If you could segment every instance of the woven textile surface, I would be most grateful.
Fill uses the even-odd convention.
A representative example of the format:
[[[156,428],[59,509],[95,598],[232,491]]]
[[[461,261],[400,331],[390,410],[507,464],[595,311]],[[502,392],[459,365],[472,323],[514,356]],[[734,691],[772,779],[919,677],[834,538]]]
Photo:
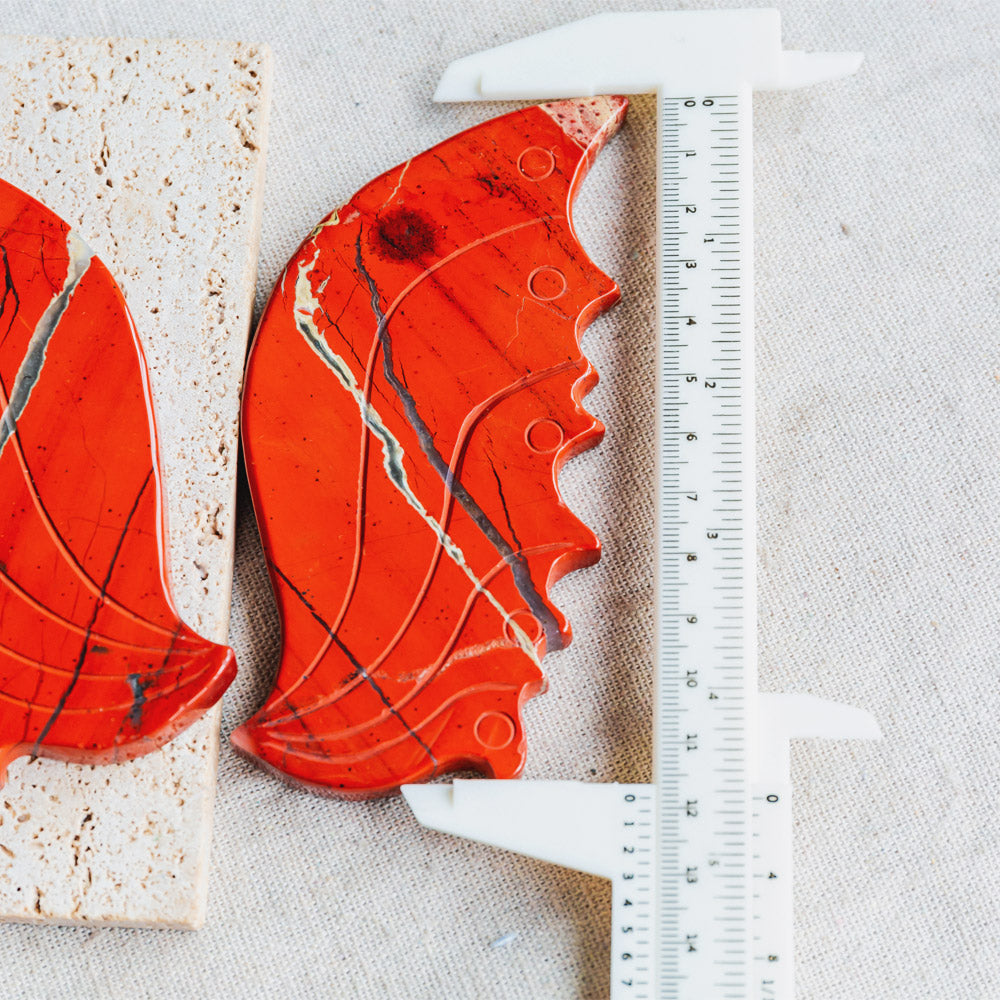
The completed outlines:
[[[806,1000],[994,1000],[1000,995],[1000,744],[997,738],[1000,665],[1000,183],[1000,3],[790,1],[781,5],[788,48],[865,51],[866,63],[853,79],[755,99],[757,371],[761,687],[809,693],[870,709],[885,730],[882,743],[803,742],[794,748],[798,997]],[[0,998],[356,997],[361,998],[598,998],[607,995],[610,889],[603,881],[422,830],[399,799],[341,804],[290,789],[222,748],[208,918],[202,932],[0,926]],[[4,33],[246,39],[272,45],[276,63],[258,298],[260,306],[291,253],[316,222],[375,174],[510,105],[434,105],[429,98],[445,65],[454,58],[605,9],[656,9],[656,3],[506,1],[503,5],[301,0],[131,0],[82,3],[6,0]],[[567,465],[560,479],[566,500],[605,543],[602,563],[562,580],[554,595],[576,628],[572,647],[545,660],[551,689],[527,707],[528,778],[648,781],[651,748],[654,102],[638,97],[623,130],[599,159],[576,204],[578,234],[593,259],[622,286],[623,302],[591,327],[583,343],[603,378],[586,405],[609,426],[604,444]],[[241,500],[232,638],[242,672],[224,702],[224,735],[261,703],[277,661],[278,625],[245,488]]]

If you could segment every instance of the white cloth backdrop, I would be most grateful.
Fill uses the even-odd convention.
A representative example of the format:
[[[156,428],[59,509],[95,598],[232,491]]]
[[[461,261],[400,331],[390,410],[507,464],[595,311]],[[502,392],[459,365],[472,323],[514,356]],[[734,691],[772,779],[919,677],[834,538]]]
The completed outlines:
[[[761,682],[764,689],[808,692],[869,708],[885,728],[882,744],[803,743],[795,750],[798,978],[802,1000],[995,1000],[1000,994],[1000,838],[996,802],[1000,779],[1000,403],[998,165],[1000,3],[899,0],[876,4],[791,0],[782,5],[789,48],[865,51],[868,61],[850,81],[756,99],[756,152]],[[610,892],[604,882],[421,830],[399,799],[347,805],[295,792],[224,750],[220,768],[208,925],[199,933],[0,926],[0,997],[9,998],[357,997],[362,998],[592,998],[606,995]],[[655,3],[505,1],[503,5],[301,0],[92,0],[88,3],[6,0],[0,26],[7,33],[240,38],[271,43],[277,56],[258,303],[311,225],[372,176],[503,106],[434,106],[429,97],[448,60],[604,9],[654,9]],[[602,156],[577,205],[578,230],[592,257],[623,286],[623,303],[592,327],[585,344],[603,377],[588,406],[609,425],[604,445],[571,463],[561,478],[567,500],[605,541],[603,562],[560,583],[556,598],[576,625],[576,644],[546,661],[552,687],[527,708],[531,777],[645,781],[650,772],[653,102],[638,98],[623,132]],[[225,700],[226,733],[261,700],[277,658],[277,625],[246,494],[242,502],[232,635],[242,674]]]

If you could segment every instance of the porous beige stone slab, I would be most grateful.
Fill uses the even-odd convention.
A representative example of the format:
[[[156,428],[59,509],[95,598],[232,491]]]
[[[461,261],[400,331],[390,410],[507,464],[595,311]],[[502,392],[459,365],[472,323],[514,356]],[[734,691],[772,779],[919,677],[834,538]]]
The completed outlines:
[[[0,36],[0,176],[35,196],[71,224],[107,265],[124,291],[149,363],[164,468],[173,592],[183,618],[209,639],[227,639],[233,562],[239,395],[255,282],[272,59],[266,47],[240,43],[118,40],[60,40]],[[195,927],[203,923],[219,723],[217,709],[162,750],[130,763],[95,768],[22,758],[10,767],[8,784],[0,792],[0,920]]]

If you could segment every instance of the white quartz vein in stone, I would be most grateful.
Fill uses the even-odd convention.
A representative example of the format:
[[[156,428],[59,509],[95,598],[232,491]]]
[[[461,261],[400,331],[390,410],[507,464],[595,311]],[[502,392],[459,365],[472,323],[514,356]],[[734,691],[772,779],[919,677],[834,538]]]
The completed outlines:
[[[60,322],[79,283],[88,269],[93,255],[91,249],[70,229],[67,234],[68,261],[66,274],[62,287],[52,298],[36,325],[28,344],[25,354],[11,388],[8,402],[0,418],[0,455],[11,436],[15,433],[17,421],[25,410],[44,364],[48,345]]]

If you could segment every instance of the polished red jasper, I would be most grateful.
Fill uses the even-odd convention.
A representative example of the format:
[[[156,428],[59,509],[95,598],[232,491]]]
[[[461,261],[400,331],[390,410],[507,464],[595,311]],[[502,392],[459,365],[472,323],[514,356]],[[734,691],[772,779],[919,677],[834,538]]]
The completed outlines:
[[[364,798],[465,766],[505,779],[519,774],[526,758],[521,706],[544,686],[540,657],[570,640],[570,627],[549,599],[549,586],[564,573],[597,560],[600,544],[561,502],[556,475],[567,458],[599,442],[604,427],[580,405],[597,376],[579,347],[583,328],[620,297],[616,285],[590,262],[574,236],[569,207],[591,161],[625,117],[626,99],[601,97],[525,108],[466,131],[380,176],[317,226],[292,259],[272,294],[257,335],[246,374],[242,431],[248,474],[283,629],[282,654],[274,689],[259,712],[232,735],[236,748],[293,781],[325,793]]]
[[[163,506],[147,371],[135,329],[120,292],[104,265],[60,218],[19,190],[0,180],[0,592],[0,783],[12,758],[28,754],[85,763],[127,760],[161,746],[215,703],[236,672],[232,650],[200,638],[180,621],[168,591],[164,553]]]

